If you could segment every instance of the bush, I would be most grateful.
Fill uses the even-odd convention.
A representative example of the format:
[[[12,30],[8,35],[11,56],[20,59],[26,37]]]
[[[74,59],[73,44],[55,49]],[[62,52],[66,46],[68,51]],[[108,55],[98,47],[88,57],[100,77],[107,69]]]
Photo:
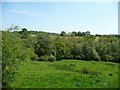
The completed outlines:
[[[16,72],[21,63],[28,62],[26,61],[30,60],[30,53],[31,53],[30,49],[26,48],[24,43],[22,39],[21,39],[17,33],[5,32],[3,32],[2,35],[2,74],[3,80],[2,78],[3,83],[3,87],[9,86],[9,82],[11,82],[14,76],[14,75]]]
[[[35,61],[39,60],[39,58],[36,54],[30,58],[32,59],[30,60],[35,60]]]
[[[49,56],[47,55],[43,55],[45,56],[41,56],[39,59],[39,61],[49,61],[53,62],[57,60],[56,59],[53,55]]]
[[[100,57],[96,51],[94,49],[94,60],[96,61],[100,61],[101,60]]]
[[[56,59],[52,54],[49,58],[49,61],[53,62],[57,60]]]
[[[35,45],[35,52],[39,57],[47,55],[51,55],[49,54],[53,53],[53,48],[54,44],[52,39],[51,39],[49,35],[43,34],[39,35],[38,35],[37,39],[37,43]]]
[[[47,55],[43,55],[45,56],[41,56],[39,59],[39,61],[48,61],[49,60],[49,56]]]
[[[113,57],[111,55],[107,54],[105,55],[106,61],[113,61]]]

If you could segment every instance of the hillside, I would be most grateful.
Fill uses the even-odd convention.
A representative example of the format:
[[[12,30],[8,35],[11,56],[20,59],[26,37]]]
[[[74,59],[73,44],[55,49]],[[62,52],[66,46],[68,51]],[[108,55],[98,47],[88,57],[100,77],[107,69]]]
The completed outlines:
[[[11,86],[14,88],[117,88],[118,86],[118,64],[116,63],[106,62],[98,61],[100,62],[92,61],[87,61],[79,60],[81,61],[75,60],[61,60],[63,61],[49,62],[41,62],[33,61],[28,64],[23,65],[25,66],[20,66],[18,70],[13,79],[13,82],[10,83],[10,87]]]

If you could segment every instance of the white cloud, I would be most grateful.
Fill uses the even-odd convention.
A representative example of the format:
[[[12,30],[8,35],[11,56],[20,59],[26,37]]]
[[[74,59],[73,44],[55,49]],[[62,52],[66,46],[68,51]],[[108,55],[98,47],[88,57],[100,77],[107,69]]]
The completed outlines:
[[[37,16],[42,14],[42,12],[35,12],[27,10],[18,10],[12,9],[14,10],[9,10],[9,12],[14,13],[27,15],[32,16]]]

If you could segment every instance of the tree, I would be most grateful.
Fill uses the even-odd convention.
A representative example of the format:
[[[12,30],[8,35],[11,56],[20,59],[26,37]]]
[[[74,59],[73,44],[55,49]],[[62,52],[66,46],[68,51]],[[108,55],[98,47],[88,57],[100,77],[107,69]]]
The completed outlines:
[[[86,31],[86,35],[90,35],[90,31]]]
[[[71,54],[72,54],[74,59],[82,59],[83,58],[82,47],[82,43],[78,44],[80,43],[74,43],[73,48],[71,48]]]
[[[73,31],[71,34],[71,36],[77,36],[77,32]]]
[[[28,32],[26,28],[22,28],[22,33],[21,31],[22,37],[22,38],[26,39],[28,35]]]
[[[82,36],[82,34],[79,30],[78,35],[78,36]]]
[[[67,48],[65,44],[62,40],[58,39],[55,41],[55,48],[56,56],[57,60],[60,60],[64,58],[67,52]]]
[[[27,29],[26,28],[22,28],[22,31],[23,33],[27,33]]]
[[[35,45],[35,52],[39,57],[45,55],[49,55],[53,54],[53,41],[50,37],[50,36],[46,34],[43,34],[39,35],[37,39],[37,43]]]
[[[10,83],[13,77],[16,72],[17,68],[18,70],[19,65],[26,63],[28,63],[31,59],[35,57],[34,50],[31,48],[26,47],[25,42],[24,44],[23,39],[21,39],[20,35],[17,34],[19,33],[15,33],[7,31],[8,32],[4,31],[2,33],[2,65],[3,73],[2,71],[3,80],[2,78],[3,82],[3,87],[9,86],[9,81]]]
[[[2,32],[0,30],[0,63],[2,63]]]
[[[11,26],[5,30],[9,31],[16,31],[22,29],[20,27],[16,25],[13,25]]]
[[[106,58],[105,54],[106,56],[107,54],[107,48],[106,44],[102,43],[99,43],[99,45],[96,49],[98,53],[98,54],[100,57],[102,61],[107,61]]]
[[[16,36],[14,33],[8,32],[3,32],[2,35],[3,36],[2,41],[3,39],[2,46],[2,62],[3,60],[2,65],[3,73],[2,71],[3,77],[3,86],[4,86],[8,85],[11,80],[13,76],[16,71],[17,68],[20,63],[25,61],[25,57],[26,59],[27,57],[25,53],[26,49],[24,49],[23,44],[23,43],[20,37]]]
[[[62,36],[66,36],[67,35],[65,31],[62,31],[60,35]]]
[[[86,32],[82,32],[82,36],[85,36],[86,34]]]
[[[100,59],[100,58],[94,47],[95,46],[90,46],[89,43],[85,42],[87,43],[84,43],[83,47],[83,51],[82,49],[84,57],[83,58],[87,60],[95,60],[99,61]]]
[[[119,54],[118,55],[119,51],[119,44],[118,43],[114,41],[115,42],[111,42],[108,46],[108,52],[111,57],[109,60],[109,61],[116,62],[117,62]]]

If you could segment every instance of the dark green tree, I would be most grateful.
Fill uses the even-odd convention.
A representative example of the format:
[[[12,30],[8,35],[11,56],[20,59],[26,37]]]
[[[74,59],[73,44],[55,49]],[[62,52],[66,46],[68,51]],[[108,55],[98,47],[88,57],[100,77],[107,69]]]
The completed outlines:
[[[86,32],[82,32],[82,36],[85,36],[86,34]]]
[[[94,47],[95,46],[89,45],[89,43],[85,42],[87,43],[84,43],[82,50],[83,48],[82,52],[83,50],[83,56],[85,57],[82,57],[86,60],[94,60],[99,61],[100,59],[100,58]]]
[[[43,34],[39,35],[37,39],[37,43],[35,45],[35,52],[39,57],[45,55],[49,55],[53,54],[53,41],[50,37],[50,36],[46,34]]]
[[[82,36],[82,34],[79,30],[78,35],[78,36]]]
[[[62,59],[66,56],[67,50],[67,48],[65,44],[62,40],[58,39],[55,41],[55,51],[57,60],[61,60]]]
[[[22,28],[22,33],[21,31],[22,37],[22,38],[26,39],[28,35],[28,32],[26,28]]]
[[[71,36],[77,36],[77,32],[73,31],[71,34]]]
[[[86,35],[90,35],[90,31],[86,31]]]
[[[65,31],[62,31],[60,35],[62,36],[66,36],[67,35]]]

